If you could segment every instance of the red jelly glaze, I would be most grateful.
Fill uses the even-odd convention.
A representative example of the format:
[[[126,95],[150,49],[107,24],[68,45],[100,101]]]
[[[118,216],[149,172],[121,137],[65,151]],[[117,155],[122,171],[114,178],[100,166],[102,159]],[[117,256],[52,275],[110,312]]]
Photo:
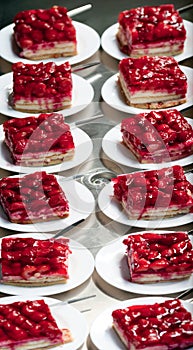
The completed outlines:
[[[6,142],[10,149],[13,154],[21,154],[24,152],[33,154],[45,151],[45,152],[52,151],[62,151],[62,152],[74,149],[74,144],[72,135],[70,130],[70,126],[64,122],[64,118],[62,114],[56,113],[49,113],[51,114],[42,113],[37,117],[33,116],[20,119],[11,119],[3,123],[3,127],[5,135]]]
[[[0,344],[10,346],[10,349],[15,349],[14,345],[19,344],[24,344],[29,341],[48,340],[52,344],[63,343],[62,336],[62,331],[58,327],[56,322],[52,315],[48,306],[43,300],[36,300],[32,301],[21,301],[8,304],[0,304],[0,317],[1,321],[0,326]]]
[[[134,148],[142,157],[148,154],[151,157],[157,156],[155,152],[164,151],[163,157],[166,157],[165,146],[171,158],[174,148],[179,154],[179,158],[174,158],[177,159],[181,158],[193,152],[193,128],[183,116],[180,112],[175,109],[169,109],[171,110],[156,111],[152,111],[148,113],[142,113],[130,118],[123,119],[121,125],[121,132],[123,133],[123,137],[131,142]]]
[[[49,9],[40,9],[28,10],[22,11],[17,14],[14,19],[14,35],[17,43],[20,47],[25,49],[28,48],[32,50],[36,50],[37,44],[49,44],[52,48],[52,43],[57,41],[58,42],[72,41],[76,43],[76,31],[71,19],[67,14],[67,9],[64,7],[58,6],[54,6]]]
[[[156,208],[161,208],[166,209],[166,205],[170,206],[174,205],[180,208],[189,207],[190,211],[193,206],[193,185],[187,180],[182,167],[177,165],[172,167],[133,173],[120,175],[116,178],[112,179],[114,191],[114,195],[120,203],[124,199],[127,203],[128,209],[137,211],[140,217],[147,209],[154,209],[156,203]]]
[[[145,91],[165,92],[172,93],[180,94],[185,97],[187,90],[187,79],[185,75],[180,68],[177,61],[173,57],[161,56],[162,57],[154,56],[143,56],[139,58],[125,58],[120,61],[119,66],[119,71],[123,76],[127,86],[130,92],[134,93],[140,90]]]
[[[69,206],[68,201],[55,176],[44,171],[42,172],[35,172],[35,173],[16,178],[2,178],[0,181],[0,202],[8,216],[12,217],[12,216],[17,214],[17,217],[21,224],[25,219],[30,221],[34,219],[41,220],[43,216],[46,219],[52,218],[53,214],[57,215],[59,217],[63,217],[65,212],[69,213]]]
[[[169,5],[152,6],[148,6],[140,7],[124,11],[120,13],[118,17],[118,21],[120,25],[123,29],[129,36],[128,41],[128,45],[125,45],[120,49],[125,53],[129,55],[132,49],[132,45],[136,45],[143,44],[144,46],[150,43],[160,43],[165,41],[169,41],[171,43],[174,39],[176,43],[182,41],[182,49],[186,36],[186,31],[183,22],[183,20],[176,9],[175,11],[174,5],[168,4]]]
[[[193,272],[193,249],[192,244],[187,233],[183,232],[164,233],[162,234],[149,232],[141,234],[130,235],[122,241],[127,247],[127,253],[131,260],[131,268],[133,273],[154,274],[157,273],[161,276],[167,278],[167,274],[168,275],[173,272],[177,272],[182,273],[183,271],[191,273]]]
[[[130,306],[124,309],[117,309],[112,312],[112,316],[115,323],[118,324],[127,340],[128,344],[134,344],[136,349],[142,349],[151,346],[152,350],[157,346],[165,346],[164,349],[183,349],[189,346],[193,345],[193,322],[191,314],[183,306],[180,300],[174,299],[170,299],[163,302],[146,305],[138,305]]]
[[[27,280],[32,277],[37,275],[37,279],[45,276],[60,275],[63,277],[68,278],[68,257],[71,252],[68,245],[68,241],[65,239],[57,241],[58,240],[40,240],[32,238],[22,238],[20,237],[16,238],[8,237],[2,239],[1,248],[1,258],[2,274],[3,278],[8,279],[7,277],[12,276],[13,278],[16,276],[21,278]]]
[[[21,62],[13,63],[12,70],[13,68],[13,104],[18,100],[24,98],[34,100],[38,98],[51,98],[55,100],[55,102],[60,101],[60,99],[66,96],[72,99],[72,84],[71,67],[68,61],[57,66],[54,62],[33,64],[25,64]]]

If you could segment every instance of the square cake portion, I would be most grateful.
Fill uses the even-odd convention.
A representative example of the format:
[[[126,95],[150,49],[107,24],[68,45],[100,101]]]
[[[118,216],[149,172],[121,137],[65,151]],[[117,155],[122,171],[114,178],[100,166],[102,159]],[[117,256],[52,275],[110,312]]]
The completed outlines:
[[[72,102],[72,91],[73,85],[72,80],[71,67],[68,62],[58,65],[53,62],[45,63],[42,62],[37,64],[26,64],[21,62],[13,63],[12,70],[13,68],[13,92],[11,98],[11,106],[16,110],[23,112],[32,113],[51,112],[61,110],[70,107]]]
[[[186,31],[181,17],[179,13],[172,4],[164,4],[159,6],[147,6],[134,8],[121,12],[118,17],[118,23],[119,25],[117,35],[118,43],[121,51],[131,57],[139,57],[145,55],[155,55],[159,56],[165,55],[170,56],[177,55],[183,52],[185,39],[186,39]]]
[[[46,349],[56,347],[72,341],[72,336],[69,329],[61,329],[59,328],[55,319],[51,312],[50,308],[46,302],[42,299],[38,300],[34,300],[18,301],[7,304],[0,304],[0,317],[1,321],[0,326],[0,348],[3,350],[17,350]]]
[[[188,156],[193,153],[193,128],[180,112],[175,109],[167,109],[169,110],[157,111],[152,111],[148,113],[143,113],[127,118],[123,119],[121,124],[122,142],[135,156],[140,163],[159,163],[177,160]]]
[[[64,116],[58,113],[44,114],[43,113],[38,116],[27,117],[20,119],[11,119],[3,123],[3,128],[5,137],[4,141],[8,148],[14,164],[19,165],[32,167],[35,166],[44,166],[57,164],[72,159],[74,155],[75,147],[72,134],[69,125],[65,123]]]
[[[174,299],[169,299],[162,302],[157,302],[153,304],[146,304],[129,306],[122,309],[117,309],[112,312],[113,323],[113,327],[122,341],[125,345],[126,349],[139,350],[174,350],[185,349],[193,345],[193,319],[191,314],[182,304],[180,300]]]
[[[185,214],[193,211],[193,185],[187,180],[182,167],[176,165],[176,166],[154,170],[150,170],[118,175],[116,178],[112,179],[113,187],[113,196],[122,206],[129,219],[138,220],[143,219],[148,220],[173,217],[180,214]]]
[[[161,56],[162,57],[154,56],[143,56],[139,58],[125,58],[120,61],[119,66],[119,72],[118,81],[122,92],[127,104],[133,107],[151,109],[158,109],[172,107],[179,105],[186,102],[187,86],[187,78],[180,68],[178,62],[173,57]]]
[[[64,56],[73,56],[77,54],[77,45],[76,30],[71,19],[68,15],[66,7],[54,6],[49,9],[39,9],[25,10],[20,12],[15,16],[14,21],[13,35],[16,43],[20,51],[20,56],[32,60],[41,60],[49,58],[54,58]]]
[[[63,238],[56,240],[48,239],[40,240],[42,239],[15,237],[7,237],[2,239],[1,246],[1,265],[2,283],[14,285],[31,286],[41,286],[60,283],[65,283],[69,280],[68,265],[68,258],[71,251],[68,244],[70,240]]]
[[[122,241],[127,247],[126,251],[130,275],[130,281],[136,283],[150,283],[183,279],[190,277],[193,272],[193,247],[190,238],[186,232],[167,232],[163,233],[148,232],[144,233],[131,234]]]
[[[67,217],[69,214],[69,204],[65,194],[58,182],[56,176],[52,174],[48,174],[44,171],[42,172],[36,172],[32,174],[22,176],[2,178],[0,181],[0,203],[9,220],[14,223],[23,224],[54,220]]]

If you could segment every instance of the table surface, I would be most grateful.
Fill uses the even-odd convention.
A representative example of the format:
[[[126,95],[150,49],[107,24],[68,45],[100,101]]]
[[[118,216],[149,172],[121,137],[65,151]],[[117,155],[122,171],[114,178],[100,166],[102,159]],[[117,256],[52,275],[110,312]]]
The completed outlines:
[[[67,118],[66,121],[70,123],[79,120],[86,119],[98,113],[103,113],[103,117],[91,123],[87,123],[81,127],[92,139],[94,146],[92,154],[86,162],[80,166],[63,172],[59,175],[69,176],[90,171],[97,168],[104,168],[112,171],[116,173],[130,172],[134,169],[117,164],[108,158],[101,149],[101,142],[104,135],[125,116],[125,113],[117,111],[106,104],[101,97],[101,88],[104,82],[111,76],[117,72],[118,66],[118,61],[108,55],[100,48],[94,55],[82,63],[87,63],[100,60],[101,64],[78,73],[92,84],[95,94],[92,103],[84,110]],[[93,193],[96,201],[96,210],[78,227],[73,229],[67,236],[86,246],[92,253],[95,256],[99,249],[113,240],[129,233],[143,230],[135,227],[130,227],[118,223],[106,217],[99,209],[97,205],[97,197],[100,190],[95,187],[93,183],[87,183],[87,178],[83,177],[79,181],[87,184],[89,188]],[[94,271],[92,277],[80,286],[70,291],[52,296],[60,300],[68,300],[73,298],[96,294],[96,297],[85,301],[78,302],[73,306],[81,311],[87,309],[91,310],[84,313],[90,327],[97,316],[106,308],[113,305],[118,300],[125,300],[142,296],[140,293],[131,293],[120,290],[108,284]],[[91,1],[92,9],[84,13],[77,15],[74,20],[87,24],[96,30],[100,36],[106,29],[117,21],[117,16],[119,12],[125,9],[144,5],[142,1],[115,1],[113,2],[108,0],[104,1],[96,0],[98,1]],[[32,1],[15,1],[7,0],[0,4],[0,29],[12,23],[14,15],[21,10],[32,8]],[[57,1],[58,5],[66,6],[69,10],[84,4],[86,2],[77,0],[73,5],[71,1]],[[3,74],[11,71],[11,64],[0,58],[0,72]],[[92,350],[96,349],[88,336],[82,349]],[[190,10],[182,13],[182,17],[187,20],[193,21],[193,12]],[[187,231],[193,228],[192,223],[174,228],[176,231],[183,230]],[[193,106],[181,112],[184,115],[192,119]],[[16,233],[0,227],[0,237]],[[189,67],[193,67],[192,57],[179,63]],[[189,3],[189,1],[174,1],[177,9]],[[8,176],[15,174],[6,170],[0,169],[0,177]],[[48,8],[54,4],[50,1],[44,1],[41,8]],[[10,118],[0,114],[0,120],[1,124]],[[33,1],[33,8],[38,8],[40,7],[39,1]],[[147,5],[157,5],[157,1],[149,1]],[[0,288],[0,298],[7,295],[2,293]],[[176,297],[178,294],[170,294],[169,297]],[[193,293],[187,296],[187,298],[193,297]]]

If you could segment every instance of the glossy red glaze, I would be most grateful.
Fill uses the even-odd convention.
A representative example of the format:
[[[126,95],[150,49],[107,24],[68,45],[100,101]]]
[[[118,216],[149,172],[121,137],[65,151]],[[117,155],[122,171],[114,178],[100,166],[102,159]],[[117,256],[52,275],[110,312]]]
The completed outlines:
[[[130,277],[133,282],[138,281],[148,275],[148,278],[144,282],[151,282],[152,277],[158,281],[161,280],[166,280],[175,279],[180,277],[182,278],[193,273],[193,249],[192,244],[187,233],[183,232],[168,232],[160,234],[160,233],[149,232],[133,235],[129,235],[123,242],[127,247],[127,253],[130,273]]]
[[[17,44],[22,48],[29,48],[34,51],[37,49],[37,44],[49,45],[51,49],[53,42],[60,42],[71,41],[76,43],[76,31],[71,19],[67,14],[67,9],[64,7],[58,6],[54,6],[49,9],[40,9],[28,10],[22,11],[17,14],[14,19],[14,34]]]
[[[193,345],[193,320],[190,312],[187,311],[183,306],[180,300],[174,299],[170,299],[163,302],[151,304],[130,306],[124,309],[117,309],[112,312],[113,322],[124,336],[128,347],[133,346],[132,349],[140,350],[148,348],[153,350],[159,346],[159,349],[169,350],[170,349],[183,349]]]
[[[16,346],[27,346],[28,342],[45,341],[51,346],[58,345],[63,343],[63,339],[62,332],[58,327],[56,322],[50,311],[49,307],[44,301],[40,299],[41,300],[27,301],[23,301],[15,302],[8,304],[0,304],[0,347],[12,350],[14,350]]]
[[[123,119],[121,125],[121,130],[124,144],[128,144],[131,151],[134,151],[140,162],[151,162],[155,161],[159,162],[163,162],[167,160],[174,160],[183,158],[193,153],[193,131],[192,127],[179,111],[175,109],[170,109],[157,112],[153,111],[139,114],[133,117]]]
[[[23,177],[11,178],[2,178],[0,181],[0,202],[10,221],[14,221],[22,224],[30,222],[54,219],[67,216],[69,212],[69,205],[66,197],[55,176],[47,173],[43,171],[44,172],[36,172],[32,174],[26,175]]]
[[[112,179],[114,190],[114,196],[120,203],[124,203],[130,217],[134,213],[139,219],[141,218],[150,211],[159,210],[164,212],[166,216],[166,209],[175,208],[175,215],[177,215],[179,209],[185,208],[190,211],[193,206],[193,185],[187,180],[182,167],[176,165],[176,166],[154,170],[119,175],[116,179]]]
[[[2,277],[4,281],[15,281],[19,279],[25,280],[27,281],[35,277],[36,281],[41,278],[46,276],[47,277],[58,276],[67,279],[69,278],[68,271],[68,257],[71,252],[69,248],[67,239],[53,240],[40,240],[32,238],[23,238],[19,237],[17,238],[7,237],[2,239],[1,248],[1,259]]]
[[[73,139],[69,125],[65,123],[63,115],[58,113],[45,114],[41,113],[38,117],[33,116],[20,119],[11,119],[3,123],[3,127],[5,135],[5,141],[11,153],[14,162],[19,165],[22,160],[21,157],[24,151],[26,156],[29,154],[31,158],[37,158],[38,154],[42,154],[42,152],[46,152],[46,156],[50,152],[59,152],[64,153],[75,148],[74,144]]]
[[[135,93],[138,91],[147,91],[164,92],[180,94],[185,97],[187,90],[187,79],[185,75],[180,68],[178,63],[173,57],[161,56],[162,57],[154,56],[143,56],[138,58],[125,58],[120,61],[119,66],[119,71],[123,76],[125,83],[131,94]]]
[[[46,99],[51,97],[55,103],[59,102],[65,97],[72,98],[72,83],[71,68],[70,64],[66,62],[60,65],[56,65],[54,62],[33,64],[25,64],[21,62],[13,63],[12,70],[13,68],[13,105],[19,100],[24,99],[31,100],[32,102],[38,98],[42,98]]]

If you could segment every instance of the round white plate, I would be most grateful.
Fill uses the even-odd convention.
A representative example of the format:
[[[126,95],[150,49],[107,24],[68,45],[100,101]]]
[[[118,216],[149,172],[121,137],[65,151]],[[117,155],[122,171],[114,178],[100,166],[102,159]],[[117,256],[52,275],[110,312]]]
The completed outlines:
[[[92,86],[88,81],[81,77],[75,74],[72,74],[73,89],[72,96],[72,107],[68,108],[58,111],[66,117],[76,113],[82,110],[88,106],[92,100],[94,96],[94,90]],[[13,81],[13,73],[11,72],[6,74],[5,74],[0,77],[0,89],[1,93],[0,100],[0,113],[11,117],[20,118],[30,116],[35,113],[26,113],[14,110],[10,105],[8,100],[9,96],[12,91]]]
[[[144,219],[137,220],[133,220],[129,219],[122,207],[113,197],[113,185],[111,182],[103,188],[99,194],[98,199],[98,204],[101,211],[107,216],[113,220],[120,223],[125,225],[149,229],[150,228],[154,229],[159,228],[166,228],[184,225],[193,221],[193,213],[190,213],[182,215],[178,215],[174,217],[166,219],[162,218],[155,220],[142,220]],[[193,174],[189,174],[185,177],[193,184]]]
[[[150,111],[150,109],[148,109],[138,108],[127,105],[122,94],[121,95],[120,89],[117,82],[118,80],[118,73],[116,73],[108,79],[105,82],[102,87],[101,92],[103,100],[109,105],[114,108],[120,111],[133,114],[136,114]],[[187,92],[187,102],[174,107],[179,111],[180,111],[189,107],[193,105],[193,69],[189,67],[181,66],[180,65],[180,69],[183,71],[187,78],[188,87]],[[171,108],[165,108],[165,110],[169,109]]]
[[[72,65],[79,63],[85,60],[93,55],[99,49],[100,43],[100,37],[96,31],[92,28],[84,24],[79,22],[73,21],[76,30],[78,47],[77,48],[78,54],[74,56],[66,57],[53,58],[42,60],[36,60],[36,61],[23,58],[19,56],[19,51],[16,45],[13,41],[13,30],[14,24],[11,24],[0,30],[0,43],[1,41],[0,50],[0,56],[4,59],[12,63],[16,63],[16,62],[20,61],[24,63],[32,63],[49,62],[51,61],[57,64],[61,64],[67,61]]]
[[[108,131],[105,135],[102,141],[102,146],[103,150],[109,158],[116,162],[125,166],[140,169],[150,169],[150,170],[177,165],[185,166],[193,163],[193,155],[190,155],[182,159],[174,161],[161,163],[154,163],[144,164],[140,163],[130,150],[125,146],[122,142],[121,123],[120,123]],[[193,119],[186,118],[189,124],[193,127]]]
[[[59,328],[61,329],[66,328],[70,329],[73,337],[73,341],[69,343],[62,345],[54,347],[55,350],[75,350],[82,346],[88,334],[88,326],[85,317],[76,309],[70,305],[66,304],[61,304],[60,306],[60,301],[56,299],[48,297],[40,297],[37,299],[43,299],[49,306],[52,314],[56,321]],[[19,301],[34,300],[38,298],[32,295],[27,298],[24,296],[19,296],[1,297],[0,302],[2,304],[8,304]],[[58,306],[52,306],[52,304],[59,302]]]
[[[118,60],[120,60],[128,56],[120,51],[116,37],[116,34],[118,30],[118,23],[116,23],[106,29],[102,35],[101,40],[101,45],[104,51],[109,55],[114,58]],[[189,21],[185,20],[184,21],[184,25],[186,30],[187,36],[184,47],[184,51],[180,54],[173,57],[179,62],[183,60],[193,56],[193,49],[192,45],[193,39],[193,23]]]
[[[61,284],[49,285],[51,286],[33,287],[13,286],[0,283],[0,292],[12,295],[21,295],[25,296],[33,294],[34,295],[41,295],[43,296],[56,294],[69,291],[85,282],[89,278],[93,272],[94,268],[94,259],[92,255],[88,249],[81,244],[73,240],[69,239],[69,247],[72,253],[69,256],[69,275],[70,277],[67,283]],[[52,237],[52,235],[38,233],[36,234],[31,234],[27,233],[25,234],[12,235],[8,237],[16,237],[42,239],[48,239]],[[0,242],[1,245],[1,239]]]
[[[2,125],[0,125],[0,150],[1,168],[11,171],[15,172],[24,173],[32,173],[36,171],[44,170],[48,173],[54,173],[63,171],[68,170],[79,165],[85,161],[91,154],[93,149],[93,145],[92,141],[88,135],[83,131],[77,127],[71,128],[71,131],[73,138],[75,146],[75,151],[73,159],[65,161],[59,164],[42,167],[31,167],[15,165],[12,160],[10,153],[7,147],[3,141],[4,139],[4,133]]]
[[[0,207],[0,227],[16,231],[25,232],[49,232],[57,230],[58,231],[65,228],[82,219],[86,219],[93,211],[95,206],[95,201],[94,197],[88,188],[76,181],[65,180],[65,177],[59,176],[56,175],[58,181],[63,190],[64,191],[69,202],[70,212],[68,217],[61,219],[30,224],[21,224],[11,223],[8,219],[1,206]],[[21,174],[13,177],[23,176]]]
[[[125,347],[115,332],[112,327],[112,311],[117,309],[135,305],[144,305],[157,303],[163,302],[171,298],[157,297],[144,297],[142,298],[137,298],[115,303],[113,306],[103,311],[96,319],[91,326],[90,335],[92,341],[98,350],[110,349],[111,350],[125,350]],[[193,304],[183,301],[182,302],[183,306],[193,315]],[[190,347],[189,350],[193,350],[193,347]]]
[[[126,245],[123,244],[123,240],[128,237],[128,234],[111,242],[107,245],[100,249],[96,256],[95,262],[95,266],[98,273],[103,279],[105,281],[111,285],[119,289],[129,292],[141,294],[158,295],[166,294],[175,293],[191,288],[193,284],[193,273],[190,278],[179,281],[172,281],[142,284],[143,283],[134,283],[129,281],[129,271],[126,253]],[[163,231],[157,231],[157,233],[166,233]],[[193,237],[190,237],[192,242],[193,244]]]

